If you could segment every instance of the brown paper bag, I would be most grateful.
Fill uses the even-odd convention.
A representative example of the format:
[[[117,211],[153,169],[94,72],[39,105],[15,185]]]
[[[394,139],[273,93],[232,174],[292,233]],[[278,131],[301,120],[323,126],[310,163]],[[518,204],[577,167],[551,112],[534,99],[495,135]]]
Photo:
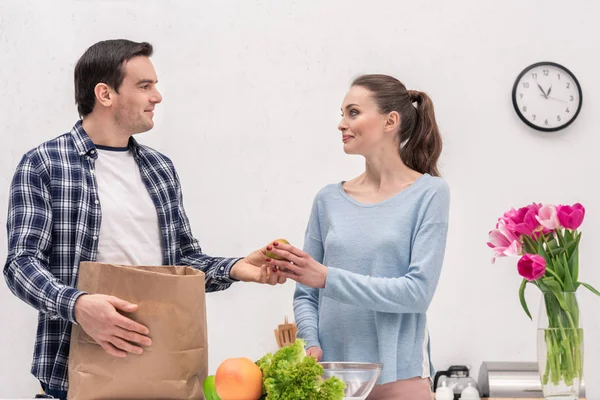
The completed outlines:
[[[101,294],[112,295],[138,305],[138,311],[124,315],[149,328],[152,344],[140,355],[128,353],[127,358],[118,358],[109,354],[77,325],[73,325],[68,366],[69,374],[68,400],[117,399],[203,399],[202,384],[207,375],[208,356],[207,341],[205,293],[205,276],[203,272],[189,267],[175,266],[147,267],[122,266],[89,262],[83,262],[80,266],[78,288],[91,294]]]

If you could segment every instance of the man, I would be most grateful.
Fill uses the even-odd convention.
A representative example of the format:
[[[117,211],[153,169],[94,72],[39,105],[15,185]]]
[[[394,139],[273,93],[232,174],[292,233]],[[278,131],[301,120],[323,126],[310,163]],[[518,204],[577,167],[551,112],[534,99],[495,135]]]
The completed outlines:
[[[189,265],[206,272],[206,291],[224,290],[236,281],[276,284],[286,282],[267,270],[264,247],[243,258],[218,258],[205,255],[193,235],[184,209],[179,178],[170,159],[149,147],[138,144],[132,135],[152,130],[155,106],[163,100],[156,87],[157,77],[150,59],[154,48],[148,43],[138,43],[126,40],[110,40],[94,44],[80,58],[75,68],[75,96],[80,118],[70,132],[44,143],[24,155],[17,168],[10,190],[8,221],[8,255],[4,270],[5,279],[13,294],[40,311],[32,371],[47,394],[64,399],[68,389],[68,360],[71,324],[77,323],[109,353],[117,357],[124,357],[129,353],[140,354],[151,342],[148,329],[119,313],[134,311],[138,306],[111,296],[83,293],[76,288],[79,262],[94,261],[128,265]]]

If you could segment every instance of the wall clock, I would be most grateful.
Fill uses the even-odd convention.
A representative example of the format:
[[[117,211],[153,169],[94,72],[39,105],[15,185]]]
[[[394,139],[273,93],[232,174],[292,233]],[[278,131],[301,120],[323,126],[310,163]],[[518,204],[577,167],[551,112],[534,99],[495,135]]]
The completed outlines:
[[[579,83],[574,74],[562,65],[552,62],[540,62],[529,66],[520,73],[513,86],[512,99],[515,110],[520,119],[529,126],[537,130],[549,132],[565,128],[575,120],[581,110],[582,102],[582,91]]]

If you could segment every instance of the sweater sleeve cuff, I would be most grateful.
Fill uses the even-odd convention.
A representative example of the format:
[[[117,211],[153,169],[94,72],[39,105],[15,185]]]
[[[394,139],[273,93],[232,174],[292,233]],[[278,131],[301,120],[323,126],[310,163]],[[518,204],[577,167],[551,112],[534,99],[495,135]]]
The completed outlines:
[[[316,347],[321,348],[321,346],[318,340],[314,339],[309,339],[311,340],[305,340],[306,344],[304,349],[308,349],[312,347]]]

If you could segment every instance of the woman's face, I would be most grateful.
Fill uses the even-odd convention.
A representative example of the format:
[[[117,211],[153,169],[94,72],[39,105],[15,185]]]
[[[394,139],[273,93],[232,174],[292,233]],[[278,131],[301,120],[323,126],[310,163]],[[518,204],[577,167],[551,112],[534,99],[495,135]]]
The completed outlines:
[[[372,95],[372,92],[361,86],[353,86],[348,92],[345,97],[342,106],[342,118],[338,126],[342,136],[342,140],[344,144],[344,151],[348,154],[356,154],[366,156],[375,152],[379,148],[383,146],[389,146],[393,140],[393,135],[390,135],[386,122],[389,122],[388,115],[381,113]]]

